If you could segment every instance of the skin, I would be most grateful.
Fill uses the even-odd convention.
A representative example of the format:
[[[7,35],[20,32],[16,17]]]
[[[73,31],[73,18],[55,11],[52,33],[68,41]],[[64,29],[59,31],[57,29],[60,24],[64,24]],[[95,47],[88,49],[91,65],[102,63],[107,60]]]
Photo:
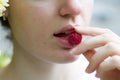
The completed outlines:
[[[15,49],[16,51],[16,46],[24,50],[28,53],[39,58],[39,59],[49,61],[51,62],[64,63],[73,61],[77,58],[72,55],[69,54],[69,50],[65,49],[63,49],[62,45],[61,47],[58,43],[54,38],[53,35],[56,31],[57,32],[67,25],[72,24],[72,25],[76,25],[87,26],[89,23],[89,19],[90,21],[91,14],[87,14],[90,13],[91,13],[92,9],[93,1],[89,1],[85,0],[86,1],[79,0],[81,1],[77,0],[73,1],[74,0],[61,0],[63,1],[55,0],[44,0],[46,1],[40,0],[27,0],[23,1],[17,0],[10,0],[10,5],[11,5],[8,10],[8,19],[12,29],[14,39]]]
[[[80,28],[76,28],[76,32],[77,31],[87,36],[89,36],[93,37],[88,40],[84,40],[81,45],[78,46],[72,50],[71,49],[71,53],[74,53],[78,55],[81,53],[83,53],[86,58],[88,59],[89,63],[88,68],[87,66],[86,71],[87,73],[91,73],[95,71],[96,71],[96,77],[98,77],[102,80],[120,80],[120,70],[119,72],[120,68],[120,37],[118,36],[110,30],[109,29],[105,29],[92,27],[89,27],[85,29]],[[85,46],[87,47],[84,47]],[[98,50],[95,50],[96,49]]]
[[[74,80],[78,77],[76,77],[77,74],[78,76],[80,63],[71,63],[71,62],[75,62],[78,58],[79,57],[73,54],[70,54],[70,49],[66,49],[58,43],[56,39],[53,36],[54,33],[57,32],[63,28],[67,25],[72,25],[76,27],[75,25],[88,26],[91,17],[93,5],[93,0],[89,1],[85,0],[10,0],[10,5],[6,13],[8,14],[7,17],[12,31],[14,48],[14,53],[11,64],[6,68],[1,76],[2,80],[30,80],[59,80],[57,79],[64,80]],[[72,64],[60,64],[62,63],[70,63]],[[74,70],[71,68],[75,68]],[[7,77],[5,76],[8,75]]]
[[[90,73],[96,70],[97,72],[97,76],[101,78],[101,80],[120,80],[119,74],[120,74],[119,70],[120,48],[119,50],[120,42],[120,38],[114,33],[111,30],[91,27],[85,27],[90,25],[89,24],[92,12],[93,4],[93,0],[10,0],[10,6],[7,11],[7,16],[13,36],[14,49],[14,53],[13,58],[11,63],[8,67],[3,70],[3,72],[0,77],[3,80],[57,80],[76,80],[76,75],[80,74],[79,73],[79,69],[80,63],[74,63],[78,58],[79,55],[83,53],[86,58],[88,59],[89,63],[89,64],[86,70],[89,74]],[[81,44],[72,49],[66,49],[58,43],[54,37],[53,36],[54,33],[60,30],[68,24],[74,25],[74,27],[76,31],[84,36],[91,36],[91,38],[86,40],[83,40]],[[113,65],[113,67],[105,61],[104,60],[109,56],[111,57],[109,61],[107,62],[114,63],[111,61],[115,61],[115,65]],[[58,64],[60,63],[71,63],[69,64]],[[108,74],[108,72],[114,73],[114,75],[112,74]],[[100,49],[98,50],[100,51],[95,51],[96,48]],[[116,68],[118,70],[113,70]],[[80,26],[75,26],[75,25],[79,25]]]

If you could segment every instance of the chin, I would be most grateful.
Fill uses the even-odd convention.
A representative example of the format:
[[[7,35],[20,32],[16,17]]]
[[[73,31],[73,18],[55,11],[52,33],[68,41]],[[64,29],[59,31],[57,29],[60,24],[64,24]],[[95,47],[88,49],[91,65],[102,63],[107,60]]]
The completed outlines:
[[[58,57],[53,58],[50,60],[51,59],[47,60],[47,61],[51,63],[56,63],[60,64],[69,63],[75,62],[78,58],[78,54],[76,57],[76,55],[68,54],[63,54],[65,55],[61,55]]]

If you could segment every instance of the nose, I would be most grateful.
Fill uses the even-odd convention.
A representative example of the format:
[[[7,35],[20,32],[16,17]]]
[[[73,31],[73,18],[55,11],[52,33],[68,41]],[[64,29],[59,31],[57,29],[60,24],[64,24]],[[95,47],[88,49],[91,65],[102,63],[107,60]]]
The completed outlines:
[[[60,15],[62,16],[66,16],[69,17],[67,16],[74,18],[81,13],[81,9],[80,2],[79,0],[65,0],[65,1],[61,8],[60,9]]]

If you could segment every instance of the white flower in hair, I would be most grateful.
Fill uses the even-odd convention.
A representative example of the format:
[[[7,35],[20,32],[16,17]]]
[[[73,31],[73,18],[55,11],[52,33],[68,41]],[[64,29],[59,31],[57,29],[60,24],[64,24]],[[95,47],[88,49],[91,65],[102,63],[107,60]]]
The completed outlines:
[[[0,17],[2,17],[6,9],[6,7],[10,6],[9,5],[8,2],[10,1],[8,0],[0,0]]]

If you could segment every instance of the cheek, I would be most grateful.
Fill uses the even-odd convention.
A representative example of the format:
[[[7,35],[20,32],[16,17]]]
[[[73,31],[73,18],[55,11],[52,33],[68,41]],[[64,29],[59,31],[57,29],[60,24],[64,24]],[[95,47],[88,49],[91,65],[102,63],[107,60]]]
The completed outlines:
[[[45,26],[47,26],[46,22],[47,22],[45,18],[46,16],[49,17],[48,13],[49,12],[45,11],[44,7],[29,7],[31,6],[24,8],[23,9],[24,5],[23,7],[18,7],[17,10],[14,6],[10,9],[11,11],[9,12],[11,12],[9,16],[10,26],[11,24],[12,30],[14,37],[19,44],[23,47],[26,48],[30,48],[30,46],[32,50],[32,48],[36,48],[41,45],[43,46],[43,43],[45,46],[45,43],[46,45],[45,40],[47,37],[45,34],[45,32],[47,32],[45,28]]]
[[[83,11],[84,9],[84,16],[87,23],[87,25],[89,25],[91,18],[93,10],[93,2],[90,2],[86,4],[88,6],[84,6]]]

